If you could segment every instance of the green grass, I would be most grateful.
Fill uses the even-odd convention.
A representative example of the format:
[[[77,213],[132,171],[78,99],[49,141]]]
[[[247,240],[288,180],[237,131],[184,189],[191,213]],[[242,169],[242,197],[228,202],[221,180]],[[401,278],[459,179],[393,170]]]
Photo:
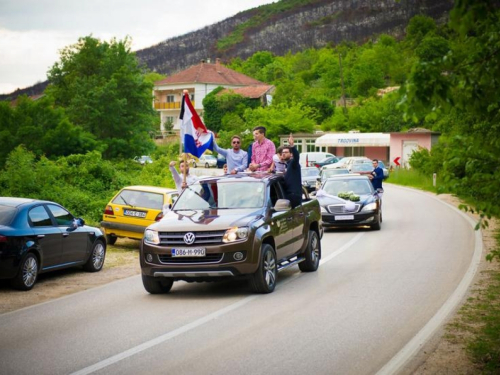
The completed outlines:
[[[433,175],[425,175],[420,172],[413,169],[405,169],[395,168],[390,174],[390,178],[386,181],[388,182],[400,185],[412,187],[419,189],[436,193],[444,193],[444,185],[440,186],[438,177],[436,180],[436,187],[433,186]]]

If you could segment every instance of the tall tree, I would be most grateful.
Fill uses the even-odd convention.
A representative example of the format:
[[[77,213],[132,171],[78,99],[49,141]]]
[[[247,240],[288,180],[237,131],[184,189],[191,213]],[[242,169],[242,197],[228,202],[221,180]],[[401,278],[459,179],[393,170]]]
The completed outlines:
[[[107,158],[122,157],[130,157],[150,151],[154,147],[150,134],[158,120],[152,106],[152,84],[144,79],[144,75],[134,53],[130,49],[130,39],[119,41],[113,39],[109,42],[101,41],[90,36],[79,39],[77,43],[62,49],[60,60],[50,69],[48,76],[50,84],[46,92],[54,97],[56,104],[65,107],[72,122],[93,134],[108,146],[102,155]]]

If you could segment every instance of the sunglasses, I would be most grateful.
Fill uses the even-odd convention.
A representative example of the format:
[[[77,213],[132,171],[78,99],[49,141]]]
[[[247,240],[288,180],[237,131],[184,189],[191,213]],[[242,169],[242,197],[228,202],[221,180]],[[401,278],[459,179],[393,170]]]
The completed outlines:
[[[233,141],[232,144],[240,144],[240,141]]]

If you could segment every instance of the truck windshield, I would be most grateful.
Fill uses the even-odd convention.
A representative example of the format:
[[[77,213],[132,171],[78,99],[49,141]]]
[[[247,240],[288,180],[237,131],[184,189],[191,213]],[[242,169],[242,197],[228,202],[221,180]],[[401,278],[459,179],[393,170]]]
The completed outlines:
[[[173,210],[196,210],[214,208],[224,209],[247,208],[258,208],[263,206],[265,199],[265,187],[264,183],[259,181],[249,182],[206,181],[190,185],[185,189],[174,205]]]

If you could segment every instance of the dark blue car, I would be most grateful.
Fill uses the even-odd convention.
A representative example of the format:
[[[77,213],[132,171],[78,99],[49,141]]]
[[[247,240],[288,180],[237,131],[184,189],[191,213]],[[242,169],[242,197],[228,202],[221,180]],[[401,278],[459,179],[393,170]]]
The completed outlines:
[[[30,290],[34,285],[39,274],[54,270],[76,266],[83,266],[84,270],[91,272],[101,271],[104,263],[106,250],[106,242],[103,234],[98,228],[86,226],[83,220],[75,217],[67,210],[59,204],[53,202],[22,198],[0,197],[0,279],[10,279],[12,287],[21,290]]]

